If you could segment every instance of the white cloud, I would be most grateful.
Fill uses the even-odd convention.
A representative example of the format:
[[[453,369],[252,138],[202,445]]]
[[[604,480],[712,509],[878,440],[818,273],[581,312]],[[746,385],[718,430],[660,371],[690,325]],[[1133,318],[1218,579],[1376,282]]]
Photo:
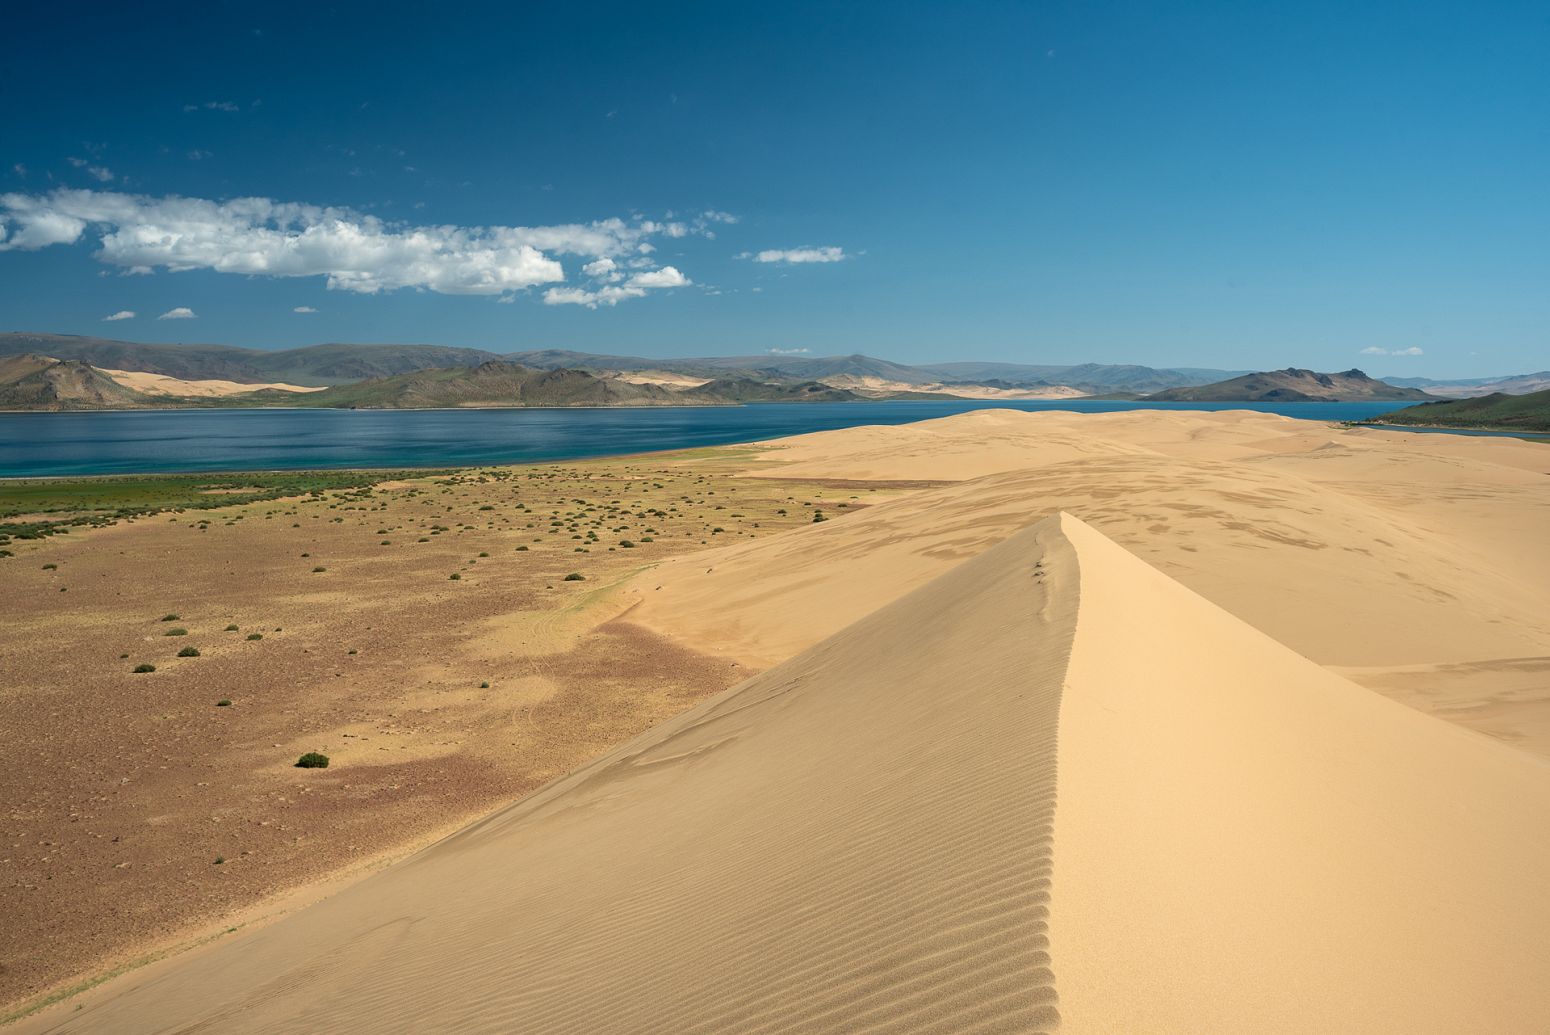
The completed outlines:
[[[805,264],[810,263],[831,263],[841,261],[848,258],[842,247],[827,246],[823,247],[805,247],[793,249],[770,249],[761,251],[751,256],[756,262],[765,263]],[[748,253],[743,253],[742,257],[749,257]]]
[[[528,288],[567,280],[558,256],[573,255],[589,260],[583,272],[600,260],[649,253],[651,236],[678,237],[694,232],[681,223],[615,219],[551,226],[418,226],[390,222],[348,209],[279,202],[264,198],[206,199],[61,189],[45,195],[0,194],[0,250],[32,250],[79,241],[91,229],[98,237],[97,259],[130,272],[207,270],[253,276],[290,277],[323,276],[329,288],[369,294],[409,287],[447,294],[500,296]],[[666,267],[646,274],[646,281],[611,284],[625,294],[596,298],[608,305],[648,288],[680,286],[690,281]],[[617,269],[587,276],[610,277]]]
[[[785,349],[777,347],[772,347],[767,350],[770,354],[777,355],[797,355],[810,353],[810,349],[804,347]]]
[[[555,305],[575,304],[595,309],[600,306],[612,306],[623,300],[642,297],[650,290],[688,286],[693,282],[673,266],[635,273],[621,283],[603,283],[591,289],[568,287],[554,287],[547,289],[544,295],[544,304]],[[617,280],[618,274],[610,270],[606,272],[609,278]]]
[[[1424,355],[1424,350],[1418,347],[1390,350],[1385,348],[1373,346],[1361,350],[1361,355],[1404,357]]]
[[[187,307],[176,307],[158,316],[157,320],[172,320],[193,319],[197,318],[197,314],[191,309]]]
[[[302,306],[293,307],[293,312],[299,314],[312,314],[318,312],[316,308],[304,305]]]
[[[623,275],[617,272],[617,265],[612,259],[605,257],[583,265],[582,271],[585,275],[595,278],[619,279]]]
[[[186,112],[192,112],[203,108],[209,110],[217,110],[225,112],[236,112],[240,110],[238,105],[229,101],[208,101],[201,104],[185,104],[182,109]],[[260,102],[254,102],[255,106]]]
[[[670,288],[690,285],[690,280],[677,269],[671,266],[666,266],[659,269],[641,272],[633,275],[628,279],[627,284],[643,288]]]
[[[22,163],[18,162],[13,164],[13,171],[20,177],[26,178],[27,173],[27,167]]]
[[[103,318],[103,322],[114,322],[136,318],[136,312],[128,310],[121,310],[113,314]]]

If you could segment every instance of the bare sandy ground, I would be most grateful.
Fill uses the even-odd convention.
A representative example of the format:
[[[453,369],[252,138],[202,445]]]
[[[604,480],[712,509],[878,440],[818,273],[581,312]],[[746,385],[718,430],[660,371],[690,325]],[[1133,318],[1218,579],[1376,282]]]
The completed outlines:
[[[665,559],[726,539],[751,540],[808,522],[814,486],[733,477],[738,453],[726,456],[537,466],[381,483],[376,489],[160,515],[40,541],[14,541],[0,564],[0,752],[0,1004],[13,1004],[242,922],[231,915],[343,871],[372,867],[534,789],[748,674],[734,659],[713,658],[631,623],[612,585]],[[330,755],[329,769],[302,771],[291,765],[306,750]]]
[[[282,383],[241,383],[218,379],[202,380],[187,380],[154,373],[100,368],[103,372],[121,385],[146,394],[191,397],[222,397],[266,389],[296,392],[312,392],[324,390],[324,387],[308,387]]]
[[[618,571],[581,611],[478,626],[460,648],[486,658],[520,626],[524,658],[566,648],[580,680],[616,679],[607,698],[558,702],[562,724],[630,706],[634,666],[662,681],[658,720],[747,671],[767,670],[436,846],[289,917],[128,975],[23,1022],[21,1030],[920,1031],[1540,1031],[1550,1028],[1547,952],[1550,768],[1550,449],[1526,442],[1352,430],[1252,413],[1027,414],[989,411],[904,427],[847,429],[711,456],[762,509],[742,508],[734,542],[706,534],[720,516],[696,508],[683,540],[645,571]],[[687,460],[662,497],[706,501],[724,487]],[[606,617],[657,653],[606,652]],[[427,774],[458,771],[468,752],[432,753]],[[629,722],[596,730],[586,742],[605,747]]]
[[[386,872],[270,927],[123,981],[73,1012],[39,1016],[21,1030],[704,1032],[790,1031],[1537,1031],[1550,1019],[1546,942],[1550,773],[1541,760],[1385,700],[1309,662],[1145,564],[1080,521],[1059,515],[1035,525],[808,650]]]

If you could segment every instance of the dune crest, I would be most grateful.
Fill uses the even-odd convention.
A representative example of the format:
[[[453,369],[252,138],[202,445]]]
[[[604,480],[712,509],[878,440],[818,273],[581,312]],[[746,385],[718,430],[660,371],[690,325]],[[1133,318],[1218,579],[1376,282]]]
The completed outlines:
[[[1543,821],[1550,812],[1550,768],[1533,758],[1388,701],[1311,663],[1150,567],[1078,520],[1055,514],[797,655],[399,865],[272,926],[108,985],[74,1013],[41,1014],[22,1030],[701,1032],[808,1031],[1384,1031],[1543,1030],[1550,1017],[1543,932],[1550,920]]]

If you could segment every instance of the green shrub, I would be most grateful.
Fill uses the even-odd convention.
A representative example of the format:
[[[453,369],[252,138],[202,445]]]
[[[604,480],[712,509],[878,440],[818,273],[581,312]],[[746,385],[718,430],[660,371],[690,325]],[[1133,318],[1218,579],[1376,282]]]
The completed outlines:
[[[327,768],[329,764],[329,756],[316,752],[307,752],[302,755],[293,767],[304,768]]]
[[[133,670],[134,673],[151,673],[157,671],[154,665],[146,663],[143,663],[136,666]]]
[[[327,571],[326,567],[321,566],[317,566],[312,569],[312,573],[322,573]]]
[[[250,634],[245,638],[249,641],[258,641],[263,639],[263,635],[255,632]]]
[[[239,631],[239,626],[235,624],[229,624],[224,631]]]
[[[458,573],[453,573],[449,576],[449,580],[456,581],[461,580],[461,575]]]
[[[175,613],[168,613],[159,620],[163,622],[176,621],[181,617]]]
[[[812,523],[819,523],[827,520],[821,510],[815,510],[812,519]]]
[[[635,548],[635,543],[629,540],[621,540],[619,544],[620,548]]]
[[[573,572],[568,574],[564,577],[563,581],[584,581],[585,577],[578,573]]]
[[[186,646],[178,652],[178,657],[200,657],[200,651],[196,648],[192,646]]]
[[[187,631],[185,628],[177,627],[165,631],[164,636],[172,637],[179,636],[183,636],[187,635]]]
[[[231,699],[224,698],[217,701],[216,706],[219,707],[230,707],[232,703]]]
[[[58,565],[53,563],[49,563],[42,566],[42,570],[57,570]]]

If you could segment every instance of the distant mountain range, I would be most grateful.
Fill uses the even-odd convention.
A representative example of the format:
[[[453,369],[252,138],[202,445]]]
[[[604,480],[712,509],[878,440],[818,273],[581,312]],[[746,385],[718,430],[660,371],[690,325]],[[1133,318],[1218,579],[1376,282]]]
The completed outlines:
[[[1437,380],[1428,378],[1408,377],[1404,378],[1388,377],[1382,379],[1388,383],[1405,387],[1420,388],[1435,396],[1463,398],[1495,394],[1522,395],[1550,389],[1550,370],[1529,374],[1472,379]]]
[[[766,402],[820,402],[909,397],[908,392],[867,396],[815,382],[763,381],[750,378],[726,378],[675,388],[566,368],[540,369],[495,359],[467,367],[429,368],[342,384],[319,390],[257,386],[250,392],[228,382],[163,380],[154,392],[136,390],[122,381],[143,375],[108,372],[81,361],[26,353],[0,358],[0,409],[43,410],[251,407],[398,409],[464,407],[586,407],[719,406]],[[221,392],[198,394],[198,387],[224,385]],[[186,394],[177,393],[177,384],[188,385]]]
[[[1459,396],[1526,392],[1550,386],[1550,372],[1446,383],[1423,378],[1373,379],[1357,369],[1328,375],[1298,368],[1266,372],[1108,364],[1048,365],[966,361],[912,366],[858,354],[842,356],[773,355],[655,358],[558,350],[531,350],[508,353],[428,344],[323,344],[278,351],[209,344],[145,344],[78,336],[13,332],[0,334],[0,357],[32,357],[0,380],[0,405],[9,408],[102,408],[148,406],[241,406],[248,405],[402,407],[506,405],[573,406],[711,405],[755,402],[922,398],[1024,399],[1041,398],[1144,398],[1165,401],[1427,400],[1449,393]]]
[[[436,368],[471,367],[490,361],[512,362],[539,369],[572,369],[593,372],[668,372],[706,380],[729,377],[814,381],[847,376],[910,385],[984,384],[994,382],[1007,387],[1069,387],[1083,394],[1144,393],[1172,387],[1203,384],[1240,374],[1246,371],[1095,364],[1041,365],[998,363],[954,363],[912,366],[862,355],[824,357],[768,355],[676,358],[665,359],[556,350],[533,350],[508,353],[425,344],[325,344],[276,351],[211,344],[163,345],[64,335],[13,332],[0,334],[0,356],[27,353],[87,362],[98,368],[149,372],[187,380],[222,380],[258,384],[279,382],[308,387],[327,386]]]
[[[1448,427],[1474,429],[1550,433],[1550,389],[1522,395],[1495,393],[1484,397],[1430,402],[1385,414],[1369,423]]]
[[[1435,399],[1419,389],[1395,386],[1370,377],[1358,369],[1329,374],[1298,368],[1250,374],[1207,385],[1166,390],[1151,394],[1146,398],[1156,401],[1219,402],[1247,401],[1278,402]]]

